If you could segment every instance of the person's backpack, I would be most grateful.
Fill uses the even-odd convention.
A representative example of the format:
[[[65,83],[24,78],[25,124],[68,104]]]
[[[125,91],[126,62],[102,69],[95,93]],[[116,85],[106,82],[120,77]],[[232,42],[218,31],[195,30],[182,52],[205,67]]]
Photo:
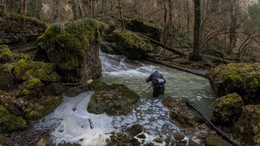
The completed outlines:
[[[159,78],[155,78],[154,80],[153,78],[153,83],[158,84],[163,84],[165,82],[164,79]]]

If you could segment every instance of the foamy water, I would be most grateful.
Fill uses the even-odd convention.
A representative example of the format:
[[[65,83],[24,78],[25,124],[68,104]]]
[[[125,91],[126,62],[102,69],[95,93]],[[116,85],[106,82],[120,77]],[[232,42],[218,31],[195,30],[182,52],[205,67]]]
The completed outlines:
[[[72,142],[79,143],[84,146],[105,145],[105,139],[109,137],[109,133],[113,131],[119,132],[135,124],[139,124],[143,126],[147,132],[151,133],[151,136],[146,133],[147,137],[145,143],[151,142],[154,138],[158,137],[165,138],[173,133],[177,131],[182,131],[175,125],[169,121],[169,110],[162,105],[161,101],[167,96],[176,97],[184,97],[188,98],[195,103],[197,107],[207,115],[209,115],[212,111],[212,107],[214,103],[215,95],[211,89],[209,82],[204,78],[165,67],[150,65],[146,65],[136,61],[129,60],[122,56],[114,55],[109,55],[101,52],[100,57],[102,64],[102,75],[101,80],[109,84],[116,83],[120,83],[125,85],[140,95],[141,99],[140,104],[133,112],[126,116],[116,116],[110,117],[105,114],[95,115],[87,112],[87,105],[94,92],[95,91],[82,93],[77,96],[72,98],[68,97],[64,97],[63,103],[55,109],[55,111],[46,117],[40,123],[36,125],[36,128],[45,128],[54,129],[51,135],[51,137],[54,143]],[[152,98],[152,89],[147,90],[151,83],[146,83],[145,80],[154,70],[158,70],[164,77],[167,80],[165,94],[160,96],[159,98]]]

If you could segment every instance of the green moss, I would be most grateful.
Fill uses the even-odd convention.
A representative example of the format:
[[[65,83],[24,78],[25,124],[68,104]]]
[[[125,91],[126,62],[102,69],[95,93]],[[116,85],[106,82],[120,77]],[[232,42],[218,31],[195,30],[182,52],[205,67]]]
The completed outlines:
[[[53,98],[50,98],[43,101],[38,104],[37,104],[33,107],[29,109],[26,109],[25,112],[26,115],[24,116],[30,121],[34,121],[42,118],[49,114],[61,103],[62,99],[62,97],[57,97]]]
[[[0,145],[5,146],[10,146],[12,145],[7,142],[10,141],[10,138],[3,136],[0,135]]]
[[[4,62],[12,60],[12,53],[7,45],[0,45],[0,62]]]
[[[64,92],[66,90],[64,85],[57,83],[53,83],[49,85],[45,88],[44,93],[46,95],[55,95],[55,96],[60,94]]]
[[[115,30],[113,33],[113,37],[117,46],[120,52],[120,53],[132,59],[140,59],[149,57],[149,54],[147,53],[151,53],[153,51],[153,47],[149,44],[145,42],[145,40],[138,36],[133,33],[133,32],[125,30],[121,31],[119,30]]]
[[[26,98],[29,99],[37,98],[39,95],[44,86],[44,84],[37,78],[32,78],[28,80],[20,90],[18,94],[18,96],[21,96]]]
[[[94,81],[90,86],[91,90],[96,89],[96,93],[92,96],[88,105],[88,111],[91,113],[100,114],[105,112],[109,115],[111,116],[118,115],[125,115],[129,114],[136,105],[136,104],[139,100],[139,96],[135,93],[123,85],[117,84],[107,85],[104,83],[98,81]]]
[[[62,78],[54,71],[55,67],[52,63],[46,63],[37,61],[33,61],[25,59],[22,59],[15,64],[14,63],[13,70],[13,74],[15,75],[16,79],[25,81],[26,80],[31,76],[39,79],[44,82],[56,82],[60,80]]]
[[[10,68],[10,65],[8,64],[4,64],[6,65],[0,65],[0,90],[9,91],[14,88],[14,83]]]
[[[26,126],[26,121],[21,118],[23,117],[17,117],[12,114],[5,108],[1,105],[0,106],[0,131],[3,132],[12,132],[18,130],[24,129]]]

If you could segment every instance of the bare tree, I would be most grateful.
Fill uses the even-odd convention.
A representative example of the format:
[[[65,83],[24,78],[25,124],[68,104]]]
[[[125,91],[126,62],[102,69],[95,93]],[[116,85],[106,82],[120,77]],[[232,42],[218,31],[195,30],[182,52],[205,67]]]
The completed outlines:
[[[200,43],[200,24],[201,20],[200,15],[200,0],[194,0],[194,15],[195,13],[194,22],[194,36],[193,38],[194,42],[193,47],[193,51],[191,55],[190,53],[190,60],[192,60],[196,61],[201,60],[201,57],[199,53]]]

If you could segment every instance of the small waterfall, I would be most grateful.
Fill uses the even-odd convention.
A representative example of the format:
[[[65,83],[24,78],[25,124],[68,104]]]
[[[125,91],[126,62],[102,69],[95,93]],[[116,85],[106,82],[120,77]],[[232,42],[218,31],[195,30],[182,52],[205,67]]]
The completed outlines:
[[[87,112],[87,105],[94,91],[79,94],[78,96],[70,98],[68,97],[64,97],[63,103],[56,108],[54,112],[44,118],[41,122],[36,125],[36,128],[41,129],[53,129],[51,136],[54,143],[73,142],[86,146],[93,145],[104,145],[104,141],[109,136],[105,134],[113,131],[118,132],[122,131],[124,128],[129,127],[135,124],[139,124],[143,126],[147,132],[152,133],[146,140],[146,142],[150,142],[156,137],[165,138],[173,132],[180,131],[178,127],[169,121],[169,110],[162,105],[161,101],[167,96],[176,97],[185,97],[194,102],[201,111],[207,111],[206,114],[209,115],[212,111],[212,107],[214,103],[215,95],[211,89],[209,82],[205,79],[194,75],[178,71],[177,70],[161,66],[147,65],[137,61],[129,60],[123,56],[117,55],[111,55],[100,52],[100,57],[102,65],[102,76],[100,79],[108,84],[117,83],[123,84],[140,95],[141,99],[140,105],[130,114],[126,116],[116,116],[110,117],[105,114],[95,115]],[[160,96],[159,98],[152,98],[152,89],[148,90],[150,83],[146,83],[145,80],[154,70],[158,70],[165,78],[167,80],[165,94]]]

